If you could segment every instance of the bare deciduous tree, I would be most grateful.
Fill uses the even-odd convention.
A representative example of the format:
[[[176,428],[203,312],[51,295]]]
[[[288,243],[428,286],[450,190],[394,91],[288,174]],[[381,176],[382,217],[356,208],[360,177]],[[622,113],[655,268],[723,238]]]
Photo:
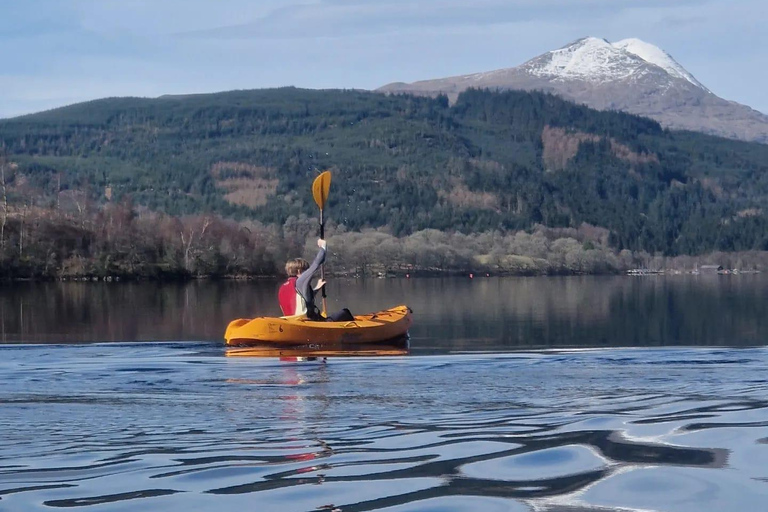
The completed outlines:
[[[185,219],[188,222],[182,222],[182,228],[179,233],[183,249],[183,254],[184,268],[191,273],[194,270],[192,266],[192,258],[195,252],[195,242],[200,240],[205,235],[206,231],[213,221],[209,216],[203,216],[201,217],[193,217]]]

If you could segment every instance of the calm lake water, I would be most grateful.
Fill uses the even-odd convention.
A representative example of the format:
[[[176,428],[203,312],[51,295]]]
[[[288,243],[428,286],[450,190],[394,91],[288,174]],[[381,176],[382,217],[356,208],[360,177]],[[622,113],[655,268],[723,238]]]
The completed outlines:
[[[227,357],[221,339],[226,323],[233,318],[277,314],[275,282],[199,282],[186,285],[63,283],[1,285],[0,296],[0,512],[62,509],[197,511],[251,510],[428,511],[764,511],[768,490],[768,280],[764,275],[718,276],[439,279],[336,281],[329,288],[330,309],[345,306],[362,313],[405,302],[415,310],[409,356],[336,358],[323,362],[286,363],[273,359]]]
[[[335,310],[346,306],[358,313],[375,311],[399,304],[407,304],[415,311],[410,343],[414,352],[497,351],[537,348],[693,345],[698,346],[735,346],[764,345],[768,340],[768,274],[722,276],[566,277],[333,280],[328,287],[328,310]],[[280,315],[276,294],[280,281],[222,282],[203,281],[186,284],[121,283],[85,283],[75,282],[0,284],[0,342],[46,343],[112,341],[222,341],[225,328],[230,319]]]

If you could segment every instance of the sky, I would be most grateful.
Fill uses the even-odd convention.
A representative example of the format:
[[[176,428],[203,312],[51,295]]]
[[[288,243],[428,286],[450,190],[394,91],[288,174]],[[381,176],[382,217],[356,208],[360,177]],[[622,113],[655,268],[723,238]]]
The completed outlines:
[[[374,89],[391,82],[408,82],[512,67],[585,36],[602,37],[612,42],[635,36],[665,50],[716,95],[768,112],[768,0],[337,0],[0,0],[0,118],[30,113],[82,101],[113,96],[155,96],[283,86]]]

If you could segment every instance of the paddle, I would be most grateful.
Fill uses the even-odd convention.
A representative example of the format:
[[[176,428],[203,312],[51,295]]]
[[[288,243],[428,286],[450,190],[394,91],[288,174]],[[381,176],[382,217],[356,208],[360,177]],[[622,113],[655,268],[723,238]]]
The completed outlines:
[[[331,175],[330,171],[325,171],[318,176],[314,181],[312,187],[312,191],[314,199],[320,210],[320,238],[324,240],[324,208],[328,197],[331,180]],[[326,292],[325,285],[322,286],[322,300],[323,314],[326,315]],[[321,279],[324,279],[324,263],[321,267]]]

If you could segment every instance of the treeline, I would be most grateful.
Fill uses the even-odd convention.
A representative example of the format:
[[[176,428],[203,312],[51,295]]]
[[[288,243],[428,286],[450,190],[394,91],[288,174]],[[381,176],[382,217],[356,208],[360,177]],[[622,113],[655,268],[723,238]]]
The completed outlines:
[[[310,260],[314,255],[318,220],[303,215],[290,217],[280,226],[266,225],[256,221],[238,222],[215,215],[196,215],[175,217],[141,208],[137,210],[128,200],[96,208],[86,203],[72,210],[28,206],[3,209],[0,233],[0,279],[169,279],[281,276],[287,258],[303,256]],[[345,226],[328,221],[327,231],[330,253],[327,266],[329,273],[350,276],[387,276],[486,273],[498,275],[588,274],[620,272],[635,267],[657,268],[661,265],[674,266],[674,260],[626,250],[617,251],[606,245],[609,235],[606,230],[587,225],[576,228],[549,228],[539,225],[530,231],[507,232],[495,231],[467,234],[429,229],[398,237],[382,230],[347,231]],[[762,268],[768,261],[768,252],[748,255],[729,254],[714,261],[720,264],[738,264],[743,269]],[[690,266],[712,262],[712,257],[686,260]]]
[[[768,146],[689,133],[665,131],[654,121],[623,113],[595,111],[546,94],[514,91],[500,92],[468,90],[451,106],[445,97],[390,96],[360,91],[319,91],[287,88],[151,99],[110,98],[0,122],[0,145],[13,169],[7,165],[3,183],[9,205],[47,209],[65,202],[92,203],[94,208],[128,200],[165,218],[220,218],[239,223],[248,221],[279,232],[290,219],[315,214],[308,185],[321,169],[333,170],[333,187],[328,206],[339,225],[349,232],[378,230],[403,239],[426,229],[467,234],[532,232],[539,224],[554,229],[576,229],[585,224],[608,230],[606,244],[614,250],[669,256],[768,250]]]

